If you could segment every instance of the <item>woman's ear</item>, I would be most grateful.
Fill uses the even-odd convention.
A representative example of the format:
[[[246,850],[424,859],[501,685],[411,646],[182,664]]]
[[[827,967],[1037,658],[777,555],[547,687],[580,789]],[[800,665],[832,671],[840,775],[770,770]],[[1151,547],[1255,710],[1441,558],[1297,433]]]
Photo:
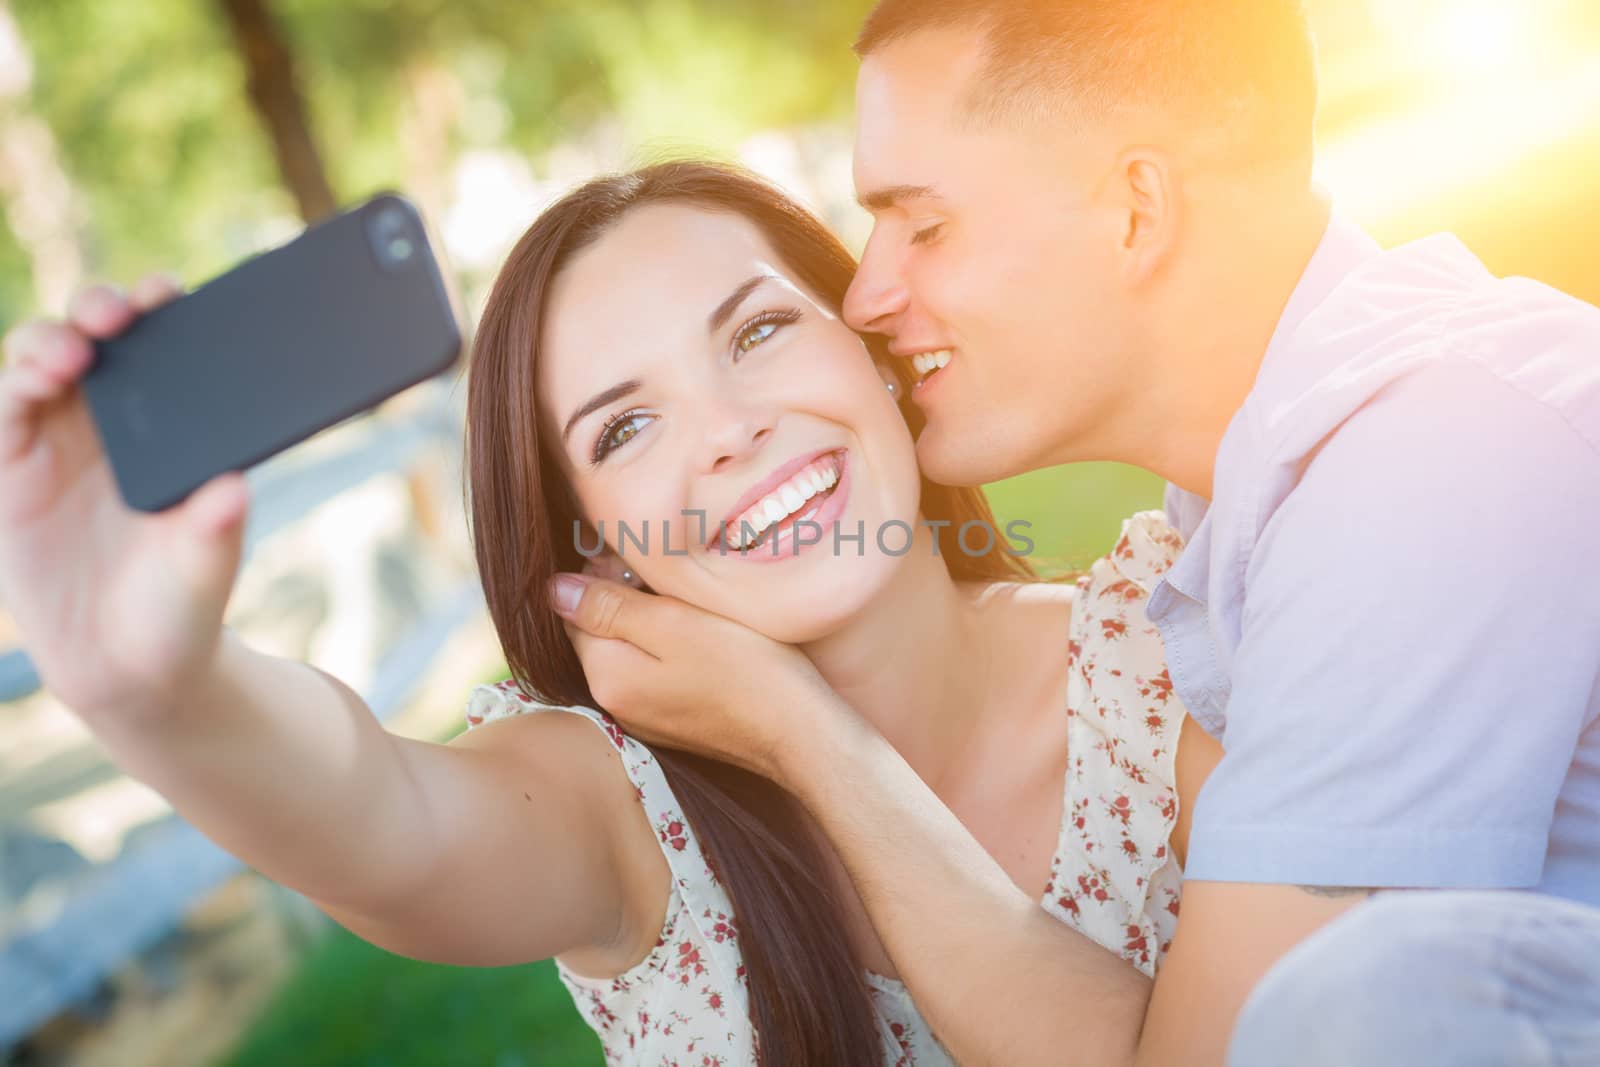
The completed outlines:
[[[903,397],[903,386],[890,367],[881,361],[875,361],[874,366],[892,398],[898,403]]]
[[[642,588],[644,584],[642,578],[620,557],[608,547],[602,549],[598,554],[587,559],[583,569],[583,573],[629,585],[635,588]]]

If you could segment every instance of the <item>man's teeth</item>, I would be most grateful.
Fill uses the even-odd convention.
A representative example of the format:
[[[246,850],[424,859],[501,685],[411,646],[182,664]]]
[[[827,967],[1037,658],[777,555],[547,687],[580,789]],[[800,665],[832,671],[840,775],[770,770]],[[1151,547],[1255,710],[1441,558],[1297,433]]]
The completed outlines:
[[[919,378],[925,378],[933,372],[944,367],[951,361],[951,350],[945,349],[931,352],[919,353],[912,357],[913,366]]]
[[[725,538],[728,547],[736,550],[744,548],[760,539],[772,525],[798,512],[815,497],[834,487],[839,479],[835,460],[831,457],[806,467],[752,506],[729,525]],[[819,510],[813,506],[801,518],[808,521]]]

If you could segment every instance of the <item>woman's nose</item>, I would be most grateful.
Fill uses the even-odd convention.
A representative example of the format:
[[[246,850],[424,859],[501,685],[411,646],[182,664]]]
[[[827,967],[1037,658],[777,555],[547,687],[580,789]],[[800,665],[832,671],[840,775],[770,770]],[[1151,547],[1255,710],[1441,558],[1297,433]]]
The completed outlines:
[[[737,406],[723,409],[709,415],[704,439],[706,450],[706,470],[711,473],[719,473],[756,454],[771,435],[774,421],[770,415],[748,406]]]

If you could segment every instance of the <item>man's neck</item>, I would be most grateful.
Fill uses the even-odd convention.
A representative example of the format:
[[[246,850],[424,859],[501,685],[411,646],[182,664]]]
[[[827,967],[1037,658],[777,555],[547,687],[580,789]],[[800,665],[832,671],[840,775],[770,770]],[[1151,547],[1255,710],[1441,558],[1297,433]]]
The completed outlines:
[[[1326,231],[1330,217],[1327,199],[1313,191],[1278,212],[1239,213],[1237,218],[1210,223],[1211,232],[1200,232],[1187,269],[1204,283],[1191,288],[1183,301],[1173,304],[1156,342],[1164,356],[1162,372],[1142,401],[1152,416],[1140,438],[1126,442],[1127,460],[1200,497],[1210,498],[1217,454],[1224,434],[1253,386],[1282,315]]]

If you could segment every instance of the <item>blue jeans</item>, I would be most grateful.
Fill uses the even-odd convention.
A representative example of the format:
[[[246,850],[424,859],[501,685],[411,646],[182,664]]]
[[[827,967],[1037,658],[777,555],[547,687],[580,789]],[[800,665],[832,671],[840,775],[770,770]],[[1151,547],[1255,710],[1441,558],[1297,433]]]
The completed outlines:
[[[1533,893],[1501,891],[1409,891],[1380,893],[1313,934],[1279,961],[1258,984],[1240,1015],[1229,1047],[1228,1067],[1425,1067],[1600,1066],[1600,909]]]

